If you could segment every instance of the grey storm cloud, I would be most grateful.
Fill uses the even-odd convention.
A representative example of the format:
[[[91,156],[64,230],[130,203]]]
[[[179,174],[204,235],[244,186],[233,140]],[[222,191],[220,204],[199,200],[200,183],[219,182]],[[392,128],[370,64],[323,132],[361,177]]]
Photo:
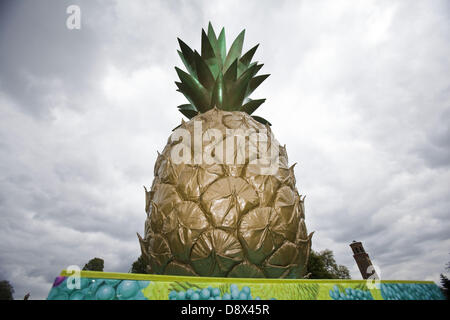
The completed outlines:
[[[1,81],[1,88],[19,102],[18,106],[35,115],[46,116],[49,109],[56,107],[62,103],[69,103],[72,109],[82,102],[74,98],[80,95],[86,97],[96,87],[91,82],[94,74],[100,72],[97,61],[101,58],[100,43],[96,33],[85,30],[78,32],[73,32],[63,27],[67,18],[66,8],[72,2],[65,1],[42,1],[35,3],[28,1],[6,1],[1,23],[0,34],[3,45],[0,55]],[[64,100],[64,95],[71,98]]]
[[[30,292],[33,299],[45,299],[55,275],[70,265],[81,265],[96,256],[104,258],[106,271],[127,272],[140,253],[136,232],[142,232],[145,218],[143,185],[151,185],[156,151],[163,148],[172,129],[180,123],[182,116],[175,108],[185,100],[175,89],[176,74],[173,66],[182,66],[176,53],[178,36],[197,50],[200,46],[200,31],[211,21],[216,29],[226,27],[228,44],[242,29],[246,29],[246,49],[260,42],[255,58],[265,64],[263,71],[272,75],[253,95],[268,98],[258,114],[271,121],[275,135],[281,144],[286,144],[290,162],[296,163],[297,188],[306,196],[306,220],[309,231],[314,231],[313,250],[334,250],[338,263],[349,266],[353,278],[360,278],[348,244],[353,240],[361,240],[384,279],[418,279],[438,281],[449,258],[450,238],[450,135],[450,42],[450,7],[448,1],[220,1],[2,1],[0,16],[0,277],[13,283],[17,299]],[[81,8],[81,30],[66,29],[66,8],[74,3]]]

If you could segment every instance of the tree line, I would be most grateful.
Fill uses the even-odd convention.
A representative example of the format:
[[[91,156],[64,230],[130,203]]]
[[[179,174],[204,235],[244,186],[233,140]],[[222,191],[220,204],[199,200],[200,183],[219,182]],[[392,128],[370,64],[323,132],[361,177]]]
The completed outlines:
[[[308,272],[305,277],[311,279],[351,279],[349,269],[343,265],[338,265],[335,259],[333,251],[326,249],[319,252],[312,250],[309,259],[307,268]],[[0,280],[0,300],[13,300],[14,289],[10,282],[6,280]],[[96,271],[103,272],[104,268],[104,260],[96,256],[85,264],[82,270],[89,271]],[[146,265],[144,259],[141,254],[132,264],[129,271],[130,273],[147,274]],[[440,273],[440,278],[441,290],[448,300],[449,297],[450,280],[444,275]],[[446,266],[446,271],[450,271],[450,261]],[[26,300],[30,297],[29,293],[23,298]]]

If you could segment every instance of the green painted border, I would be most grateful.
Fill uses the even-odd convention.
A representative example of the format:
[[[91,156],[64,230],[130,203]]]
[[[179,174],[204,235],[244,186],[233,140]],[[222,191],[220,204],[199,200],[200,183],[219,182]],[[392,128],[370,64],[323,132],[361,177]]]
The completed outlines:
[[[201,282],[208,282],[215,283],[219,282],[232,283],[259,283],[257,284],[266,283],[363,283],[369,281],[367,280],[337,279],[284,279],[262,278],[231,278],[209,277],[178,276],[143,274],[123,273],[100,272],[90,271],[81,271],[80,277],[92,278],[109,279],[144,280],[169,282],[176,281]],[[400,280],[380,280],[379,283],[413,283],[434,284],[433,281]],[[73,272],[68,273],[65,269],[61,271],[60,276],[69,276],[73,275]]]

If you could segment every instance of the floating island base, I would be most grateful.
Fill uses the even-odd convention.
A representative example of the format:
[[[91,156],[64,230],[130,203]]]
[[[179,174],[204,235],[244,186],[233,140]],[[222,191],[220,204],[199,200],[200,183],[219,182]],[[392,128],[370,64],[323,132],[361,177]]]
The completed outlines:
[[[82,271],[77,282],[75,277],[64,270],[55,280],[47,298],[49,300],[261,300],[268,300],[272,299],[281,300],[443,300],[444,296],[439,288],[433,281],[406,281],[384,280],[372,285],[365,280],[343,280],[273,279],[225,278],[193,277],[101,272]]]

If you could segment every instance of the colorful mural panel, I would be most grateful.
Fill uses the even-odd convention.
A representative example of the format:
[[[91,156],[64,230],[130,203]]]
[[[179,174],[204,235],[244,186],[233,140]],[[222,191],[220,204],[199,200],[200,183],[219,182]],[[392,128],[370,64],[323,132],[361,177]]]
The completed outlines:
[[[344,280],[268,279],[224,278],[190,277],[110,273],[83,271],[77,276],[64,271],[56,278],[48,296],[47,300],[443,300],[444,296],[437,285],[433,282],[421,281],[391,281],[385,280],[375,284],[362,280]]]

